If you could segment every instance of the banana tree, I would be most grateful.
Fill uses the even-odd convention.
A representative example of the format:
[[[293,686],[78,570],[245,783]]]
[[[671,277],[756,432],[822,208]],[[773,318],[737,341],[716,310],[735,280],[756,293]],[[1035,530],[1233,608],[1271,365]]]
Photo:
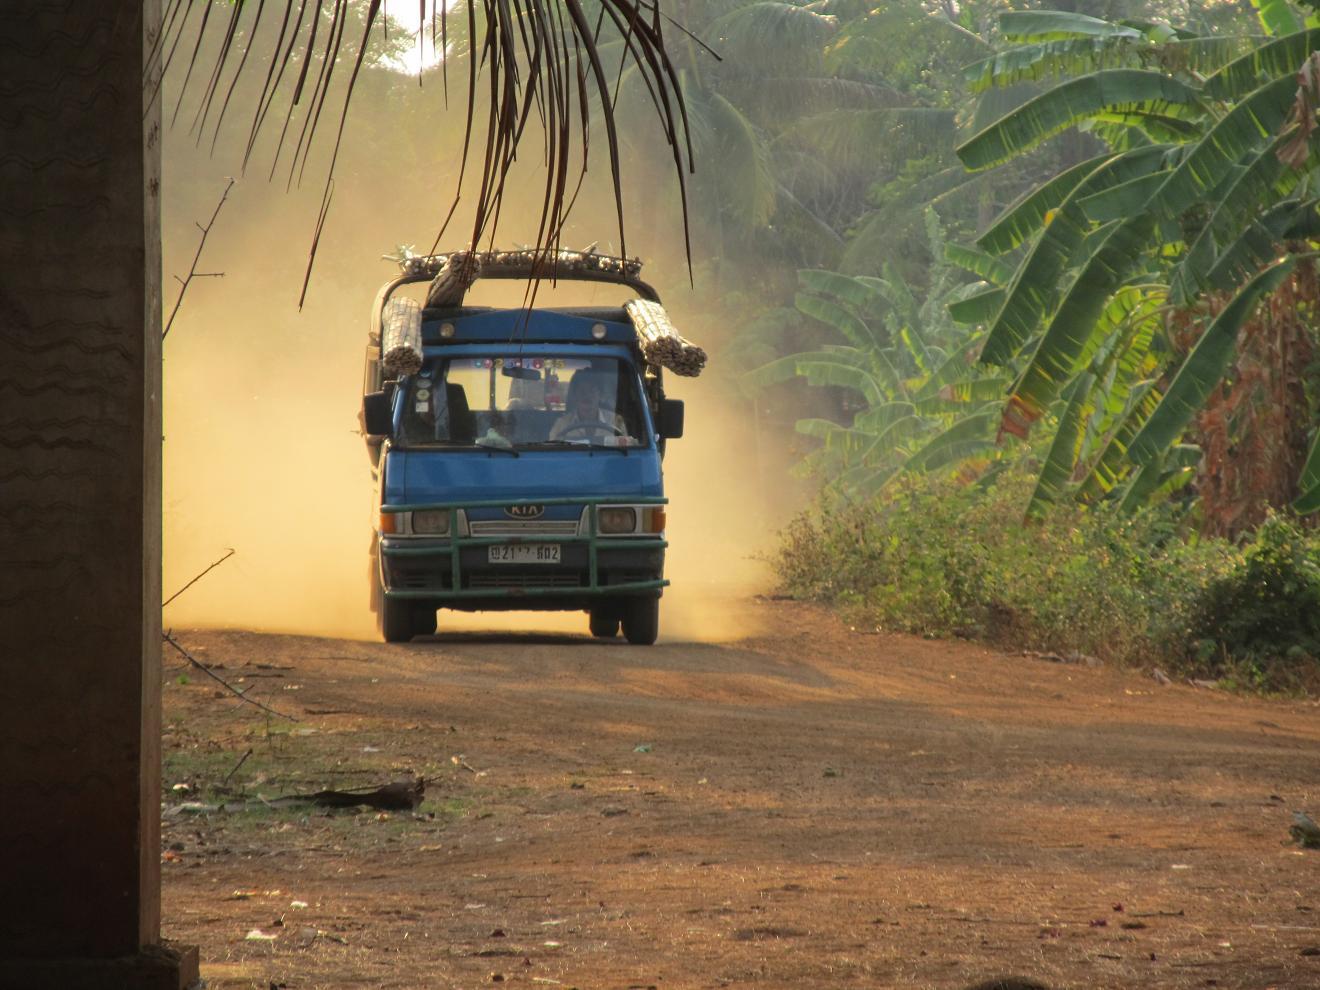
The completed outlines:
[[[890,272],[888,277],[851,276],[824,270],[800,270],[796,308],[841,341],[773,360],[748,375],[748,384],[760,389],[797,377],[814,386],[840,388],[850,395],[843,410],[851,415],[847,425],[827,418],[805,418],[796,423],[797,432],[821,441],[818,450],[808,457],[807,466],[830,478],[833,486],[854,494],[872,494],[904,471],[933,471],[978,459],[972,474],[979,474],[1002,455],[993,441],[998,406],[1010,376],[975,362],[980,341],[954,326],[945,306],[965,292],[952,267],[942,261],[943,246],[934,212],[927,211],[927,227],[937,263],[933,283],[922,299]]]
[[[1014,266],[1003,288],[985,286],[978,299],[986,335],[982,361],[1020,369],[1000,413],[1000,433],[1023,436],[1045,417],[1059,430],[1037,496],[1048,501],[1069,492],[1119,495],[1132,506],[1141,492],[1167,490],[1167,478],[1155,484],[1170,465],[1185,479],[1189,454],[1179,446],[1185,430],[1234,384],[1238,343],[1252,336],[1259,302],[1286,285],[1307,313],[1315,305],[1309,259],[1316,222],[1315,108],[1320,100],[1320,24],[1285,6],[1291,20],[1272,8],[1264,30],[1288,29],[1282,36],[1196,37],[1161,24],[1119,24],[1068,13],[1044,11],[1005,14],[1000,29],[1014,46],[968,69],[969,83],[980,89],[1059,77],[1057,84],[973,135],[957,151],[969,170],[988,169],[1012,160],[1066,129],[1082,126],[1109,145],[1108,151],[1050,178],[1009,208],[977,239],[977,248]],[[1127,400],[1113,403],[1104,391],[1116,387],[1095,363],[1106,355],[1147,377],[1122,380]],[[1303,395],[1283,442],[1297,448],[1296,422],[1314,419]],[[1167,332],[1181,313],[1189,340],[1180,342]],[[1134,359],[1134,347],[1163,361],[1154,375],[1146,358]],[[1080,424],[1093,408],[1091,442]],[[1296,463],[1289,487],[1297,491]],[[1108,410],[1097,424],[1093,410]]]

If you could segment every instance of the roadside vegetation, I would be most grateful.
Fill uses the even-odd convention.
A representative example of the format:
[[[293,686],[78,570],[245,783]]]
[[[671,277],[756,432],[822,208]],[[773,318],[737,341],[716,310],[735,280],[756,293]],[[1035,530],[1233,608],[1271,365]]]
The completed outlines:
[[[1236,541],[1201,534],[1167,505],[1128,515],[1114,506],[1056,506],[1028,524],[1021,522],[1020,510],[1034,483],[1028,464],[1007,469],[985,488],[933,473],[905,479],[869,501],[828,494],[786,528],[774,558],[787,594],[836,606],[856,626],[925,635],[975,638],[1006,648],[1038,651],[1071,662],[1105,661],[1255,692],[1313,692],[1320,687],[1320,537],[1284,516],[1272,516],[1248,536]]]
[[[1320,679],[1320,542],[1311,528],[1320,505],[1319,216],[1320,15],[1316,3],[1086,4],[1087,14],[1020,4],[939,5],[924,16],[952,18],[985,47],[948,88],[952,145],[877,176],[835,262],[800,269],[779,347],[742,380],[759,403],[799,403],[804,469],[823,485],[819,502],[788,527],[776,557],[787,592],[841,606],[860,622],[922,634],[973,636],[1009,646],[1134,664],[1259,690],[1306,690]],[[864,249],[875,226],[910,233],[899,253]],[[938,174],[955,197],[926,186]]]

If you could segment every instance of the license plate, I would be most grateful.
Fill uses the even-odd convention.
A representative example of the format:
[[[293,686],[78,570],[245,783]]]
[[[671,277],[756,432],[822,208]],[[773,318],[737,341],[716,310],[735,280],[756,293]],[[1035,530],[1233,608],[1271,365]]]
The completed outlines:
[[[494,564],[558,564],[561,560],[561,544],[514,544],[512,545],[492,545],[488,547],[488,562]]]

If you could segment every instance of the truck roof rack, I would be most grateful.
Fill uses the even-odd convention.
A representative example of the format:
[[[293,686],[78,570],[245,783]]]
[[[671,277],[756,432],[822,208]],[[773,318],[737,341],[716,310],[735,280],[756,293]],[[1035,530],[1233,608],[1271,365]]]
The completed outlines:
[[[593,247],[582,251],[565,249],[553,250],[520,249],[508,251],[498,250],[471,252],[463,251],[429,255],[414,255],[406,251],[392,258],[400,265],[401,275],[382,288],[380,304],[400,285],[436,279],[451,260],[474,259],[474,278],[468,281],[489,279],[603,282],[622,285],[632,289],[642,298],[659,303],[659,295],[651,285],[640,279],[641,261],[596,253]],[[438,305],[445,307],[461,306],[465,286],[455,286],[455,292]]]

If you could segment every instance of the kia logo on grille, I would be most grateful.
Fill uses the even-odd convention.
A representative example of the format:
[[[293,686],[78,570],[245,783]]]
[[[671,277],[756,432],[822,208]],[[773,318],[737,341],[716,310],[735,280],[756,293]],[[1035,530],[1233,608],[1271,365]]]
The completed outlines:
[[[537,519],[543,516],[545,511],[545,506],[541,505],[528,505],[524,504],[506,507],[504,511],[511,518],[522,520],[530,520]]]

